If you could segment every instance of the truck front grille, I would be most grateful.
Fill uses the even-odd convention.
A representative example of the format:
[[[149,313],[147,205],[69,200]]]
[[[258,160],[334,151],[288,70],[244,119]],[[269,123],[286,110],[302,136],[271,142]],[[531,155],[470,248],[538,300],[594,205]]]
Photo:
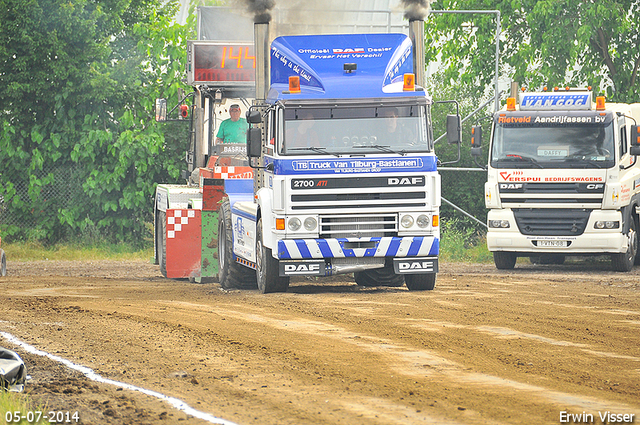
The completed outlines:
[[[291,211],[310,213],[328,211],[343,212],[345,215],[347,210],[372,211],[378,211],[382,208],[395,212],[422,209],[434,203],[434,193],[437,175],[428,175],[412,174],[410,175],[328,177],[296,177],[291,179],[286,190],[289,198],[288,207]]]
[[[584,209],[514,209],[513,211],[518,228],[523,235],[548,236],[576,236],[580,235],[584,232],[592,210]]]
[[[377,214],[370,214],[346,215],[325,215],[319,217],[320,238],[343,238],[366,237],[382,237],[397,236],[398,226],[398,218],[397,214],[387,214],[383,215]]]
[[[507,208],[509,207],[513,208],[527,204],[555,204],[559,203],[568,204],[573,204],[577,206],[588,208],[599,208],[602,204],[604,192],[604,183],[499,183],[500,197],[503,207]]]

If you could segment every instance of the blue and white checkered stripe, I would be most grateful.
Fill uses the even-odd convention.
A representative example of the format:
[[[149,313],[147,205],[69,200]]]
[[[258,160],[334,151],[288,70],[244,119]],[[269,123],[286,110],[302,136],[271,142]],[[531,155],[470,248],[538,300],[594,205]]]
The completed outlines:
[[[375,237],[373,238],[348,238],[326,239],[309,239],[279,240],[277,250],[279,259],[311,259],[357,257],[398,257],[431,256],[439,255],[439,239],[434,237]],[[376,248],[360,248],[350,249],[343,246],[345,242],[375,242]]]

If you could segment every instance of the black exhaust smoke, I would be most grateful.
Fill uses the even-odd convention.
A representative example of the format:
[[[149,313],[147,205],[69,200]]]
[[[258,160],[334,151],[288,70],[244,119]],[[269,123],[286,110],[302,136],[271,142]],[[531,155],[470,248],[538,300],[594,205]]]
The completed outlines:
[[[404,17],[410,21],[415,20],[424,20],[428,13],[429,5],[431,1],[429,0],[401,0],[401,2],[404,6],[405,10]]]
[[[269,23],[271,20],[271,11],[275,5],[275,0],[246,0],[248,7],[249,11],[254,15],[254,23],[262,24],[263,23]]]

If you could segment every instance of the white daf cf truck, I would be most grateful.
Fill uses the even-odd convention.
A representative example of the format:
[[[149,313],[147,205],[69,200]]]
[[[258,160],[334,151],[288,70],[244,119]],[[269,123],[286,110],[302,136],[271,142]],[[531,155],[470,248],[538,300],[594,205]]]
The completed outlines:
[[[513,269],[518,257],[529,257],[534,261],[560,264],[568,255],[609,255],[615,271],[630,271],[638,259],[638,237],[640,206],[640,166],[636,155],[640,154],[638,127],[640,119],[640,104],[606,103],[604,97],[594,97],[590,90],[557,89],[550,92],[521,92],[517,103],[515,97],[509,98],[506,107],[494,114],[491,134],[487,181],[485,187],[485,205],[489,209],[487,243],[498,269]],[[473,135],[472,144],[477,155],[482,133]]]

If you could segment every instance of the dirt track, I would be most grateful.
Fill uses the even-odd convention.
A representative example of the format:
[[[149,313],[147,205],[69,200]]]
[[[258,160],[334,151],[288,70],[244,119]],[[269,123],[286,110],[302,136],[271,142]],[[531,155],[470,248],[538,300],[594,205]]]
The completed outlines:
[[[9,263],[9,276],[0,279],[0,329],[34,347],[92,369],[100,376],[177,398],[200,412],[238,424],[561,424],[561,412],[593,414],[595,423],[601,423],[598,413],[633,414],[634,423],[640,423],[640,266],[628,274],[611,272],[608,264],[588,260],[561,266],[535,266],[520,262],[514,271],[500,272],[491,265],[442,264],[434,292],[409,292],[404,288],[360,288],[349,277],[329,282],[301,279],[292,283],[288,293],[263,295],[253,291],[224,291],[216,284],[197,284],[160,278],[158,267],[145,263],[117,262],[73,263],[61,262]],[[77,411],[83,424],[208,424],[153,397],[126,388],[95,382],[45,357],[30,354],[0,337],[0,345],[18,352],[24,358],[31,379],[26,387],[36,401],[48,403],[48,410]]]

